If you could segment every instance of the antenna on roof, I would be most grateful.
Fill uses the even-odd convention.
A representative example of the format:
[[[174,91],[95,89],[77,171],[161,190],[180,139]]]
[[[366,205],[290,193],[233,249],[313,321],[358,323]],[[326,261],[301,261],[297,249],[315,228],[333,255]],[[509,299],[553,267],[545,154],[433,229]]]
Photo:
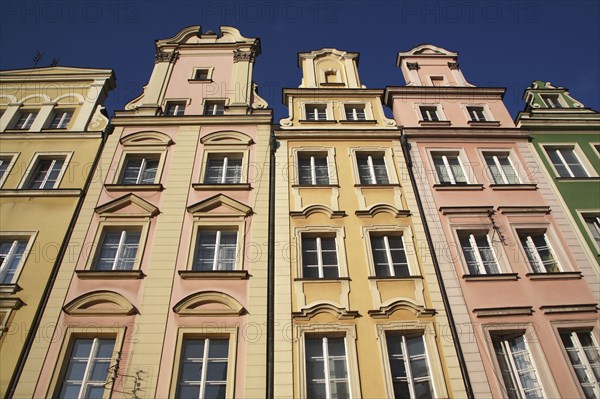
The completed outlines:
[[[49,66],[54,67],[52,66],[57,66],[60,60],[60,58],[52,58],[52,59]]]
[[[33,67],[37,67],[37,66],[39,62],[42,58],[43,57],[43,53],[42,53],[38,50],[36,50],[33,57],[32,58],[33,63]]]

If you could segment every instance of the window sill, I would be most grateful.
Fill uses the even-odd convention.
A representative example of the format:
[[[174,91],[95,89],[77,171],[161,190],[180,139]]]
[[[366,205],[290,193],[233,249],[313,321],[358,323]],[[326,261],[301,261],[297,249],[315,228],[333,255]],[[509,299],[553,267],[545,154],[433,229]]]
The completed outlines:
[[[314,120],[302,119],[298,121],[302,123],[310,123],[329,124],[334,124],[338,121],[329,119],[323,120]]]
[[[502,124],[498,121],[468,121],[468,125],[474,127],[486,127],[495,126],[499,126]]]
[[[188,79],[189,84],[190,83],[197,84],[202,84],[213,83],[213,80],[211,79]]]
[[[600,177],[597,177],[593,176],[591,177],[556,177],[555,179],[560,182],[600,182]]]
[[[346,281],[350,281],[350,277],[339,277],[335,278],[294,278],[294,281],[305,282],[327,282]]]
[[[345,87],[346,85],[345,83],[341,82],[332,82],[334,83],[328,82],[330,83],[320,83],[320,86],[327,87]]]
[[[572,272],[561,272],[539,273],[527,273],[526,276],[531,280],[541,280],[556,279],[561,280],[578,279],[582,279],[582,273],[578,271],[574,271]]]
[[[490,184],[490,188],[493,190],[537,190],[537,184]]]
[[[337,184],[314,184],[316,185],[308,184],[294,184],[293,183],[292,188],[338,188],[341,187]]]
[[[115,191],[163,191],[164,189],[163,184],[105,184],[105,189],[110,192]]]
[[[9,295],[15,294],[17,292],[21,290],[21,289],[22,288],[15,283],[13,284],[0,284],[0,294]]]
[[[368,279],[370,280],[395,281],[405,281],[422,280],[424,276],[418,275],[410,275],[408,276],[369,276]]]
[[[248,183],[226,184],[215,184],[194,183],[192,186],[194,190],[201,191],[210,191],[231,190],[250,190],[252,186]]]
[[[390,183],[386,184],[355,184],[354,187],[363,188],[387,188],[400,187],[400,184],[396,183],[388,184]]]
[[[247,270],[230,270],[212,271],[190,270],[179,270],[178,273],[182,279],[186,280],[205,279],[212,279],[235,280],[247,280],[250,276]]]
[[[433,188],[438,191],[469,191],[473,190],[475,191],[479,191],[484,189],[483,184],[433,184]]]
[[[363,124],[376,124],[377,122],[377,120],[351,120],[345,119],[347,120],[340,120],[337,122],[344,124],[356,123]]]
[[[517,281],[519,278],[517,273],[499,273],[497,274],[483,274],[479,275],[473,274],[466,274],[462,276],[465,281]]]
[[[140,270],[76,270],[75,272],[78,278],[86,280],[105,279],[111,279],[128,280],[141,279],[145,277],[145,274]]]
[[[82,190],[78,189],[10,189],[8,190],[4,189],[0,191],[0,197],[80,197],[82,194]]]
[[[449,126],[451,126],[451,122],[449,121],[424,121],[423,120],[419,121],[419,123],[421,126],[430,127]]]

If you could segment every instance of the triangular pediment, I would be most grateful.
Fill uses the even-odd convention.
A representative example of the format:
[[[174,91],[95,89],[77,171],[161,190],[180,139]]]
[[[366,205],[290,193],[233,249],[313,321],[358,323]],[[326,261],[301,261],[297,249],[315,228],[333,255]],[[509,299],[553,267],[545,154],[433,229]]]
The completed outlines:
[[[235,217],[244,217],[250,215],[252,212],[252,208],[234,199],[222,194],[218,194],[188,207],[188,212],[189,212],[196,216],[212,216]]]
[[[148,202],[133,194],[129,194],[116,199],[96,208],[95,211],[99,214],[105,216],[109,215],[117,217],[153,217],[160,213],[158,208]]]

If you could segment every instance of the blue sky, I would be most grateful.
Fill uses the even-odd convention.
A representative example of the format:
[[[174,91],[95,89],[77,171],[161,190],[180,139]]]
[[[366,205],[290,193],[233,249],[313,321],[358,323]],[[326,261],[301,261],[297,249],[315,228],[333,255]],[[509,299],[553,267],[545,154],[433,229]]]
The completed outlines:
[[[589,107],[600,110],[600,2],[595,1],[342,1],[75,1],[27,1],[1,0],[0,5],[0,70],[33,67],[32,58],[37,49],[44,54],[39,66],[47,66],[54,57],[59,59],[59,65],[115,69],[118,87],[112,92],[106,105],[111,114],[140,93],[153,68],[154,40],[170,37],[187,25],[201,25],[204,30],[218,30],[222,24],[237,27],[246,37],[261,37],[262,55],[256,60],[254,79],[259,85],[259,92],[275,110],[275,122],[286,116],[288,112],[281,102],[281,88],[298,86],[302,73],[297,67],[297,52],[329,47],[361,53],[359,71],[362,83],[371,89],[404,84],[400,70],[395,67],[396,54],[423,43],[431,43],[459,53],[459,63],[467,80],[478,86],[498,86],[508,88],[504,101],[513,117],[523,108],[522,95],[524,89],[536,78],[571,89],[569,93]]]

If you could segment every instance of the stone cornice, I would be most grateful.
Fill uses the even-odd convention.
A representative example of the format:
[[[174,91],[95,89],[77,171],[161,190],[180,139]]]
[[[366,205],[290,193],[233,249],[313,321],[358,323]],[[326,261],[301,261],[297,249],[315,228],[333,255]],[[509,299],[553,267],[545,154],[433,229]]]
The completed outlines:
[[[288,103],[288,97],[292,96],[295,97],[308,97],[316,101],[321,100],[328,100],[337,98],[341,98],[353,96],[370,97],[382,97],[384,93],[384,89],[380,89],[348,88],[344,87],[340,88],[322,87],[318,88],[283,88],[283,101],[286,106]]]
[[[396,97],[407,98],[411,96],[416,96],[422,99],[424,95],[429,95],[433,98],[447,99],[451,99],[455,97],[467,96],[473,100],[479,97],[493,99],[498,98],[502,100],[507,89],[502,87],[481,87],[447,86],[386,86],[384,93],[384,104],[391,106],[391,101]]]
[[[113,126],[132,126],[139,125],[158,126],[173,125],[178,126],[201,125],[218,125],[241,124],[270,124],[272,121],[272,113],[257,115],[231,115],[213,116],[195,115],[173,116],[166,117],[162,116],[140,116],[130,111],[116,111],[116,115],[111,120]]]
[[[527,130],[520,128],[502,128],[496,127],[492,128],[478,127],[449,127],[441,126],[439,127],[403,127],[403,135],[411,138],[422,137],[435,137],[458,138],[517,138],[526,139],[529,135]]]

